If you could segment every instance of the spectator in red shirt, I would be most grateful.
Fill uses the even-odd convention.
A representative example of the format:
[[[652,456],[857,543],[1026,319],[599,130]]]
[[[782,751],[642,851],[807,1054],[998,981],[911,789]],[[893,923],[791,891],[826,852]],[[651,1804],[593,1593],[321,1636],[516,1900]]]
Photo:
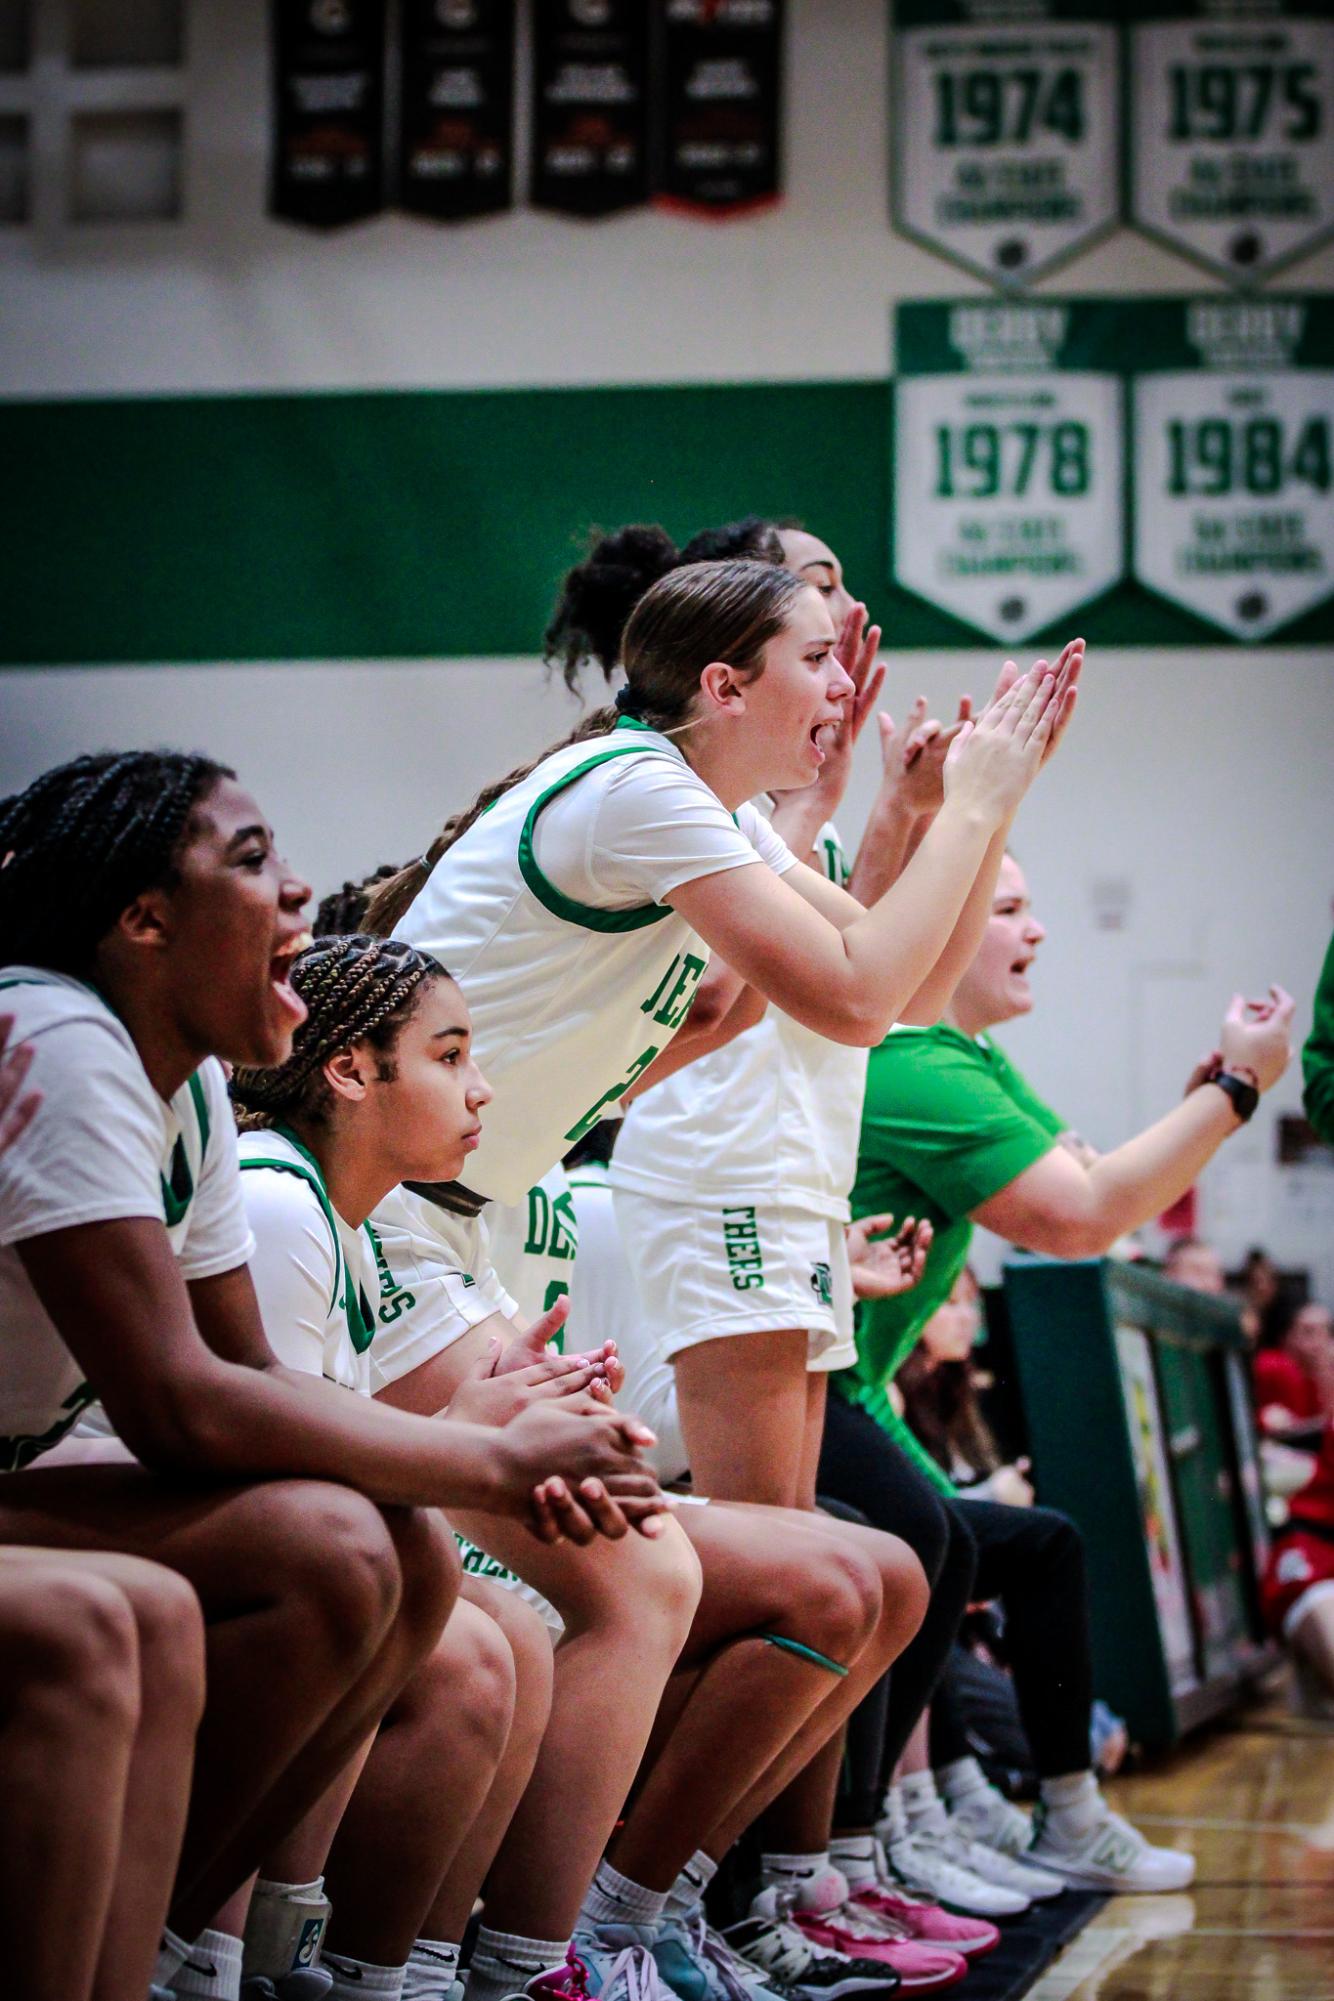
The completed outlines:
[[[1328,1308],[1314,1301],[1294,1306],[1273,1344],[1260,1349],[1253,1362],[1256,1403],[1262,1430],[1274,1437],[1296,1427],[1334,1417],[1334,1318]]]

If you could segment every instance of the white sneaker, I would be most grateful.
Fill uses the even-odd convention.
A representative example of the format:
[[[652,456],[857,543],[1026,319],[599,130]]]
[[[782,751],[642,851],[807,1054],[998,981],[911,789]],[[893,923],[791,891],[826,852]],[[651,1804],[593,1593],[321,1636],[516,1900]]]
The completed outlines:
[[[1193,1881],[1196,1866],[1194,1856],[1182,1850],[1153,1847],[1139,1831],[1101,1801],[1099,1814],[1082,1839],[1058,1842],[1052,1838],[1049,1812],[1040,1801],[1034,1813],[1034,1838],[1029,1853],[1033,1861],[1065,1883],[1080,1888],[1139,1893],[1181,1891]]]
[[[1021,1895],[1030,1903],[1050,1900],[1060,1895],[1066,1886],[1066,1879],[1041,1867],[1027,1854],[1022,1861],[983,1842],[970,1839],[965,1829],[957,1825],[951,1816],[949,1835],[954,1844],[955,1859],[985,1882]]]
[[[959,1800],[946,1800],[951,1821],[971,1840],[1004,1854],[1023,1860],[1032,1842],[1033,1828],[1029,1816],[1002,1795],[995,1787],[974,1790]]]
[[[894,1877],[912,1894],[973,1916],[992,1918],[1019,1915],[1030,1907],[1031,1898],[984,1880],[961,1863],[947,1824],[944,1829],[919,1831],[885,1841],[886,1857]]]

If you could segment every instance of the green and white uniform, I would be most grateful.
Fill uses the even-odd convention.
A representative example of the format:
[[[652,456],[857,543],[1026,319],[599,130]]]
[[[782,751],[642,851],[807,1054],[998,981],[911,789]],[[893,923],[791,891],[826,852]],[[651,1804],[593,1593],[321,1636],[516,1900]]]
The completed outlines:
[[[490,1205],[486,1213],[491,1259],[525,1323],[531,1323],[571,1291],[579,1240],[576,1209],[564,1166],[557,1165],[516,1205]],[[572,1345],[579,1349],[593,1344],[577,1337]]]
[[[127,1028],[89,985],[45,970],[13,966],[0,969],[0,1010],[14,1015],[13,1043],[29,1042],[35,1052],[28,1083],[42,1092],[40,1115],[0,1158],[0,1470],[18,1470],[55,1445],[92,1403],[95,1395],[27,1278],[18,1247],[30,1239],[82,1224],[148,1217],[164,1227],[186,1282],[214,1277],[247,1263],[253,1247],[238,1184],[235,1130],[221,1066],[210,1058],[168,1102],[156,1095]]]
[[[665,1047],[685,1018],[708,959],[707,948],[664,900],[684,882],[761,862],[784,874],[796,859],[750,805],[730,815],[667,737],[637,725],[555,751],[481,816],[439,862],[395,934],[435,955],[458,978],[472,1015],[476,1056],[495,1094],[484,1115],[482,1143],[467,1165],[467,1186],[479,1197],[517,1205]],[[372,1219],[393,1262],[405,1237],[436,1245],[440,1264],[482,1278],[485,1234],[410,1191],[397,1190]]]
[[[607,1167],[586,1161],[569,1173],[579,1231],[579,1254],[572,1287],[571,1346],[588,1350],[615,1339],[626,1370],[626,1387],[618,1402],[641,1418],[656,1433],[658,1444],[645,1454],[664,1484],[681,1479],[689,1467],[680,1425],[673,1365],[645,1338],[638,1287],[622,1243]]]
[[[255,1240],[251,1269],[267,1338],[276,1355],[288,1366],[324,1377],[366,1396],[373,1393],[370,1350],[376,1327],[380,1288],[376,1247],[367,1225],[354,1230],[333,1208],[318,1161],[291,1132],[281,1128],[242,1134],[238,1147],[247,1217]]]
[[[867,1051],[832,1042],[771,1006],[757,1027],[680,1071],[632,1103],[618,1137],[610,1173],[624,1249],[640,1289],[644,1356],[668,1361],[687,1347],[720,1337],[795,1327],[808,1329],[810,1369],[842,1369],[854,1359],[852,1291],[844,1238],[866,1079]],[[847,874],[836,828],[824,826],[816,850],[831,880],[843,883]],[[636,1370],[628,1363],[632,1403]]]

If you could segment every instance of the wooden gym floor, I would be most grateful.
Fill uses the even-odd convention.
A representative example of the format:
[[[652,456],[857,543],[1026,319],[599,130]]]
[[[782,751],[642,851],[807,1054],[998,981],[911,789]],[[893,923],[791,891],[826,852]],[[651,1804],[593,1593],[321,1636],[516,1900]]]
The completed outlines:
[[[1334,1726],[1298,1721],[1279,1695],[1240,1712],[1151,1770],[1108,1786],[1116,1806],[1161,1845],[1191,1847],[1199,1863],[1191,1891],[1177,1895],[1114,1898],[1030,1990],[1026,2001],[1334,2001]]]

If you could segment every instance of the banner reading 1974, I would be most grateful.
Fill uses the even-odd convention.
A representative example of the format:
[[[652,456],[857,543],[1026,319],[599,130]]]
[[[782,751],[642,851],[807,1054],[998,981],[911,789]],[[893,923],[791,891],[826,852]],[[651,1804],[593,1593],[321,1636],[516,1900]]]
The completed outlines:
[[[1045,301],[918,303],[898,308],[894,414],[893,571],[897,584],[992,638],[1015,643],[1069,615],[1115,585],[1123,572],[1122,383],[1101,347],[1096,303]]]
[[[1021,286],[1113,225],[1119,216],[1119,0],[894,0],[892,54],[893,209],[896,226],[998,285]]]
[[[1308,250],[1334,227],[1334,9],[1329,0],[1132,0],[1129,63],[1131,82],[1130,167],[1133,220],[1239,285],[1252,283]]]
[[[1188,301],[1152,300],[1136,304],[1132,428],[1134,468],[1134,571],[1141,584],[1240,639],[1263,639],[1334,596],[1334,300],[1298,295],[1245,300],[1219,296]]]

